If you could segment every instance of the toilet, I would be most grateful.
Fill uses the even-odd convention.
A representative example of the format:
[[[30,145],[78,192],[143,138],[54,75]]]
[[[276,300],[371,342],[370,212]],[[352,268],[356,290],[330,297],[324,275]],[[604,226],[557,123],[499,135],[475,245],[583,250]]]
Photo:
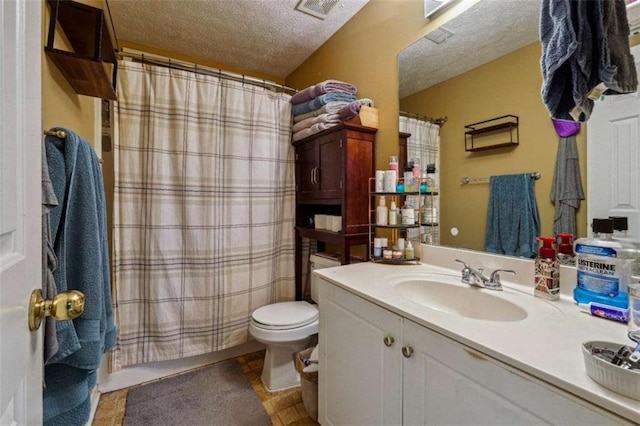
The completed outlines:
[[[317,306],[304,301],[283,302],[262,306],[253,312],[250,327],[250,334],[259,342],[266,346],[266,352],[263,364],[262,381],[268,391],[272,392],[300,385],[300,377],[295,368],[294,358],[295,354],[316,344],[319,323]],[[313,253],[309,258],[311,271],[341,265],[339,260]],[[311,282],[311,297],[313,301],[318,302],[318,290],[315,277],[312,273]]]
[[[295,370],[294,358],[295,354],[315,344],[315,338],[318,331],[318,311],[317,307],[305,301],[293,301],[276,303],[263,306],[253,312],[250,327],[250,333],[254,339],[266,346],[266,352],[263,366],[262,381],[266,389],[270,392],[286,389],[300,385],[300,374]]]

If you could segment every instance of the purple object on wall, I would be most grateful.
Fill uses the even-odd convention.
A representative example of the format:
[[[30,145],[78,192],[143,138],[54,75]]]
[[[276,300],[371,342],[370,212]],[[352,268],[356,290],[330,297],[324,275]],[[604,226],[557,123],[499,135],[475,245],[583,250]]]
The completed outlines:
[[[568,137],[573,135],[577,133],[580,129],[580,122],[559,119],[551,118],[554,125],[556,131],[560,137]]]

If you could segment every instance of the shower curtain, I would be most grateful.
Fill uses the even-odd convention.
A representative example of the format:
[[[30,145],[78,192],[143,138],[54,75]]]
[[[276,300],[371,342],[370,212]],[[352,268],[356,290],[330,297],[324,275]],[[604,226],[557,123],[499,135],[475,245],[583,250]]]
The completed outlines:
[[[421,172],[425,172],[427,164],[435,164],[439,173],[439,153],[440,139],[439,134],[440,126],[424,119],[400,115],[399,120],[399,131],[412,134],[407,140],[407,157],[409,161],[414,158],[420,158]],[[433,244],[439,244],[439,227],[432,227],[428,229],[431,234]],[[439,197],[435,197],[434,202],[438,212],[440,212]],[[418,230],[410,230],[410,236],[412,238],[417,238],[417,235],[411,235],[412,234],[417,234]],[[412,202],[417,203],[417,196]],[[421,206],[414,206],[418,208]]]
[[[262,305],[294,298],[294,153],[291,144],[291,96],[252,85],[176,69],[120,60],[118,76],[118,100],[114,109],[114,180],[113,259],[115,312],[118,330],[113,366],[115,370],[128,365],[181,358],[220,350],[248,342],[251,313]]]

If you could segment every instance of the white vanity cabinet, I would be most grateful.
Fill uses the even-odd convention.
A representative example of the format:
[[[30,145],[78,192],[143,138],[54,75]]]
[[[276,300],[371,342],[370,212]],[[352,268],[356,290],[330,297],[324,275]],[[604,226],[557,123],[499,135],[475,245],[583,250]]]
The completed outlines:
[[[319,422],[324,425],[404,425],[433,424],[477,425],[576,424],[585,425],[624,424],[628,422],[585,401],[388,310],[322,280],[320,287],[320,325]],[[545,352],[541,347],[540,356],[554,356]]]

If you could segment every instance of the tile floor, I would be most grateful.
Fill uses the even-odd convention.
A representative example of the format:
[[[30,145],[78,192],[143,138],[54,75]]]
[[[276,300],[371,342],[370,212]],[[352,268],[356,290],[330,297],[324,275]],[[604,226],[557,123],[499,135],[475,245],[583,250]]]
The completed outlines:
[[[260,378],[263,366],[264,350],[236,358],[246,376],[270,417],[274,426],[281,426],[290,425],[294,426],[305,425],[319,425],[311,419],[305,409],[302,400],[301,388],[299,387],[283,391],[270,393],[265,390]],[[102,394],[92,426],[121,426],[125,412],[128,389]]]

